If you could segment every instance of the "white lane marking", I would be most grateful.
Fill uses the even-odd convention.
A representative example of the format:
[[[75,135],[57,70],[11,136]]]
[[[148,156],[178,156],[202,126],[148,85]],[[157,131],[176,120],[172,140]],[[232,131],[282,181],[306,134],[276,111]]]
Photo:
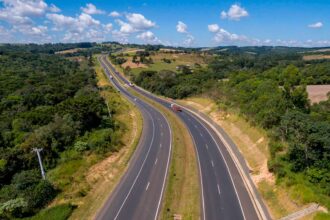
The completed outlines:
[[[150,183],[149,181],[146,187],[146,192],[148,190]]]
[[[206,147],[208,150],[208,145],[206,143]]]
[[[214,163],[212,159],[211,161],[212,167],[214,167]]]
[[[149,148],[143,162],[137,175],[134,180],[132,185],[129,190],[129,191],[119,209],[114,219],[115,220],[117,219],[121,211],[129,196],[133,188],[137,181],[138,177],[139,177],[142,170],[150,152],[152,144],[153,144],[155,133],[155,124],[153,118],[152,118],[150,113],[146,110],[147,113],[151,119],[153,128],[152,131],[153,131],[152,138],[150,143]]]
[[[160,127],[163,128],[163,126],[164,125],[160,124]]]
[[[220,188],[218,183],[217,185],[218,192],[219,196],[221,193]]]
[[[229,170],[229,168],[227,162],[224,157],[221,150],[220,149],[220,148],[214,137],[211,134],[211,133],[206,127],[200,120],[201,119],[196,118],[196,116],[189,114],[193,117],[204,127],[211,137],[216,145],[221,156],[226,166],[227,172],[228,172],[233,186],[234,186],[234,190],[239,203],[240,207],[244,220],[246,220],[246,217],[242,207],[241,201],[238,195],[238,194],[235,183],[234,182],[231,174]]]
[[[158,159],[157,157],[154,164],[156,165],[158,160]]]
[[[194,125],[195,128],[197,128],[197,125]]]
[[[160,142],[160,148],[162,148],[162,144]]]
[[[203,137],[203,135],[204,134],[200,133],[201,137]]]

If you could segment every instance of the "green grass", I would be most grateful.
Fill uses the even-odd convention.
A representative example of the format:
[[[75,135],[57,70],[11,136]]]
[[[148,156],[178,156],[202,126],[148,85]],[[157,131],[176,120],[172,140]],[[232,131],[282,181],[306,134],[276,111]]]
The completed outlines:
[[[75,207],[69,204],[63,204],[59,205],[46,209],[43,210],[36,215],[30,218],[26,218],[25,220],[67,220],[73,211]]]
[[[319,214],[318,212],[314,218],[314,220],[330,220],[330,214],[329,213],[325,213],[319,212]]]

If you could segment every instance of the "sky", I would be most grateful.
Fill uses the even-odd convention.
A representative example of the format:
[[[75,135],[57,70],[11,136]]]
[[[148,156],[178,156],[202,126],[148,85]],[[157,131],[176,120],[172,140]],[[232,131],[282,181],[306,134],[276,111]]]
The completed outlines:
[[[133,0],[86,0],[0,0],[0,43],[26,43],[91,42],[117,41],[122,43],[161,44],[172,46],[199,47],[208,47],[232,45],[244,46],[251,45],[270,45],[315,47],[330,46],[330,0],[243,0],[239,1],[225,0],[148,0],[141,1]]]

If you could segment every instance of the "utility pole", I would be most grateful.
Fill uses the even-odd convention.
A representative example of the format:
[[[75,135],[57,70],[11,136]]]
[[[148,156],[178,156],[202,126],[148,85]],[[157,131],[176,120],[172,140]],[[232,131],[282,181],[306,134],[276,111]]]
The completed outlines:
[[[110,119],[112,116],[110,110],[109,105],[107,100],[105,100],[105,104],[106,103],[109,115]]]
[[[39,163],[42,176],[42,177],[45,181],[46,177],[45,172],[43,166],[40,153],[43,149],[41,148],[33,148],[33,149],[32,151],[37,153]]]

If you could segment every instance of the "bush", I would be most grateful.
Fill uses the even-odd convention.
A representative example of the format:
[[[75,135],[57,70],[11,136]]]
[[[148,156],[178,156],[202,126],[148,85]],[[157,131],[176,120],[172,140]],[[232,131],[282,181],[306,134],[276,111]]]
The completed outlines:
[[[51,220],[66,220],[69,218],[75,208],[76,207],[70,204],[61,204],[41,211],[41,212],[34,216],[30,218],[24,219],[27,220],[46,220],[44,219]]]

